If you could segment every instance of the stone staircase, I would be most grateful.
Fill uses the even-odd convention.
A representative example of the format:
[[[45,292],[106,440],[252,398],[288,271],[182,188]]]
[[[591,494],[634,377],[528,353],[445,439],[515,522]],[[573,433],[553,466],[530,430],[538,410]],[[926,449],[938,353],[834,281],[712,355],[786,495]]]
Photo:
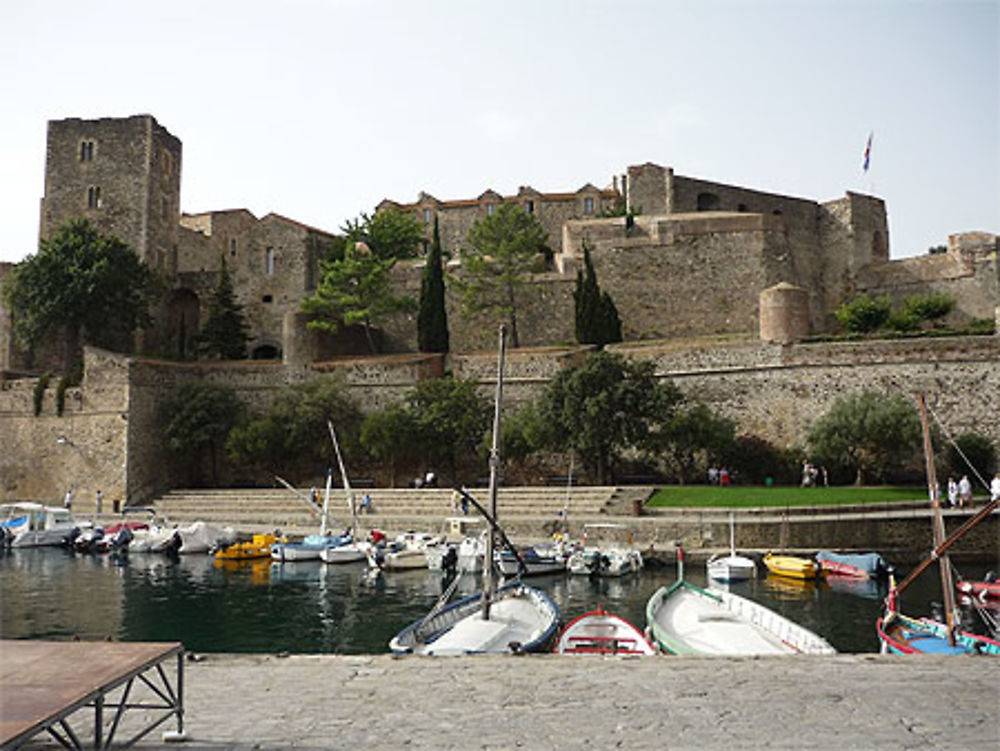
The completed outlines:
[[[232,526],[243,533],[279,530],[288,535],[315,534],[320,518],[310,510],[309,506],[285,488],[264,489],[198,489],[172,490],[150,504],[171,523],[188,523],[199,520],[222,526]],[[354,490],[355,503],[359,504],[359,526],[363,529],[377,527],[390,534],[408,530],[440,532],[445,517],[457,515],[452,506],[452,489],[396,489],[374,488]],[[546,525],[558,519],[566,503],[567,490],[559,487],[510,487],[498,491],[498,515],[505,525],[516,522],[518,528],[537,527],[540,535],[544,534]],[[650,494],[641,488],[591,487],[573,487],[569,502],[569,515],[576,519],[631,513],[635,498],[643,499]],[[330,498],[330,515],[335,529],[348,526],[350,520],[345,491],[334,488]],[[486,488],[476,488],[470,494],[483,506],[488,507],[489,495]],[[372,498],[373,513],[360,514],[360,502],[366,493]],[[299,489],[304,497],[310,489]]]

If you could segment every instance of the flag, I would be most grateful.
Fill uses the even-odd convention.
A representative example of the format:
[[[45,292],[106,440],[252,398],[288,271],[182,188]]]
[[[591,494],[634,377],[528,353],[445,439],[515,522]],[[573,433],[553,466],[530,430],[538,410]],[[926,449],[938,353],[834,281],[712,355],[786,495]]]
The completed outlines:
[[[869,169],[870,161],[870,156],[873,137],[873,133],[870,133],[868,137],[863,157],[863,171],[867,173]]]

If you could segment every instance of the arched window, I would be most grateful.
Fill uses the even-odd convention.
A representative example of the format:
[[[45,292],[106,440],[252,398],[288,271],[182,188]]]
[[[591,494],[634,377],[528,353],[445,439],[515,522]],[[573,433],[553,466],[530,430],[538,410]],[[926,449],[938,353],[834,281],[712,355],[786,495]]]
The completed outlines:
[[[697,195],[697,211],[715,211],[720,209],[720,198],[715,194],[707,192],[704,192]]]

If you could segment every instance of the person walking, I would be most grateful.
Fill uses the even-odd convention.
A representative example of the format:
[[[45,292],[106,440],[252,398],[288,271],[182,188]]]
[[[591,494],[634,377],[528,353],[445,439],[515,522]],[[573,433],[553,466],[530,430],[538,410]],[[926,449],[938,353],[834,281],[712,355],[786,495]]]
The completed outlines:
[[[96,493],[96,500],[95,498],[96,506],[96,514],[102,514],[103,498],[103,493],[101,489],[98,489]]]
[[[994,476],[990,484],[990,502],[1000,500],[1000,472],[997,472]]]
[[[947,497],[948,505],[953,508],[958,505],[958,496],[959,494],[958,485],[952,476],[949,476],[947,484]]]

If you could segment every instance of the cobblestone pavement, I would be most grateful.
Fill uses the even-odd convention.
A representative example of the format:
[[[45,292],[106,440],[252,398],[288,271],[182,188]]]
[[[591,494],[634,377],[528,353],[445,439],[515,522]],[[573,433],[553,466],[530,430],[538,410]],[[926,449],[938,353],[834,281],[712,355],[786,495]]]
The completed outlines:
[[[1000,749],[1000,665],[985,657],[885,657],[873,655],[744,659],[656,657],[643,659],[590,656],[497,656],[433,658],[379,656],[322,656],[209,655],[185,665],[186,745],[162,744],[157,730],[136,748],[211,751],[222,749],[326,749],[330,748],[505,749]]]

